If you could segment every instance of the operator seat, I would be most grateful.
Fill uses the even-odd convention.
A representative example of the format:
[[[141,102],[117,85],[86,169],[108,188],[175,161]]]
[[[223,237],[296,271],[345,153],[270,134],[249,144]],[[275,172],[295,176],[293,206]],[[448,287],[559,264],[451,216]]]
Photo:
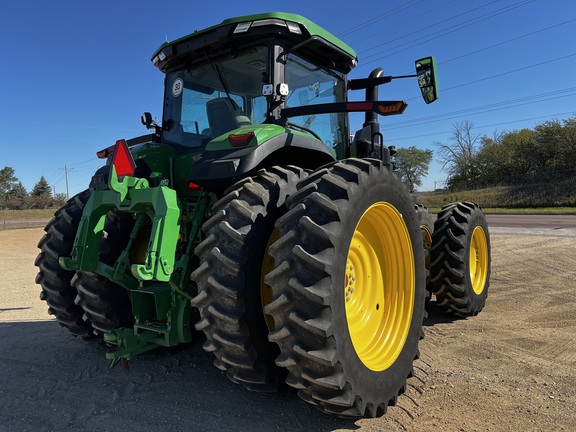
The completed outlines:
[[[212,135],[214,138],[238,128],[244,126],[252,124],[250,120],[236,103],[227,98],[217,98],[207,102],[206,107],[208,120]]]

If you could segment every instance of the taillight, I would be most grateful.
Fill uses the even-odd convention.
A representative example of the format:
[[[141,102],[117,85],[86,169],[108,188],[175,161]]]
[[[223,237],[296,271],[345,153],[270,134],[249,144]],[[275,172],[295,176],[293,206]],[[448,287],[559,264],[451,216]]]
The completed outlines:
[[[125,176],[132,176],[135,171],[135,163],[127,145],[126,141],[123,139],[117,141],[115,146],[113,155],[111,163],[115,167],[116,173],[119,179]]]
[[[194,183],[189,181],[188,183],[188,187],[190,191],[200,191],[202,188],[198,185]]]
[[[254,136],[254,132],[247,132],[249,133],[235,135],[231,135],[227,138],[232,146],[233,147],[242,147],[248,145]]]

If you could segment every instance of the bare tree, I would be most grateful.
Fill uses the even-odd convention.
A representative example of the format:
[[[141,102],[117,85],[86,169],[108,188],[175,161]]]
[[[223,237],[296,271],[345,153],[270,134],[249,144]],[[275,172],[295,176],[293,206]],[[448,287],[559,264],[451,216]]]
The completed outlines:
[[[438,153],[448,174],[448,185],[452,188],[463,188],[473,186],[479,177],[480,173],[477,157],[479,147],[482,141],[482,134],[473,134],[472,130],[474,126],[473,122],[467,120],[463,122],[454,124],[452,135],[450,139],[451,143],[447,144],[439,142],[434,142],[438,149]]]

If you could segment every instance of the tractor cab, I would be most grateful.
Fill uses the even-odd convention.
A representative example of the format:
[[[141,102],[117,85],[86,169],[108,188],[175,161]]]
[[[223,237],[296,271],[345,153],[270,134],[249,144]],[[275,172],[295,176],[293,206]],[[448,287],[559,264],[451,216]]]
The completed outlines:
[[[378,158],[390,163],[390,151],[383,146],[377,116],[401,114],[407,106],[403,101],[378,101],[378,86],[399,77],[383,76],[380,68],[368,78],[348,81],[347,75],[358,63],[355,51],[339,39],[302,16],[276,12],[235,18],[163,45],[153,54],[152,61],[166,75],[163,120],[155,129],[161,141],[185,152],[196,151],[201,153],[190,170],[189,181],[218,194],[242,177],[261,168],[285,163],[312,169],[327,163],[353,156]],[[428,85],[428,103],[436,98],[433,58],[420,60],[418,73],[420,86]],[[348,112],[366,112],[366,121],[351,145]],[[366,102],[347,102],[347,90],[366,89]]]
[[[226,20],[219,25],[163,45],[153,55],[153,63],[166,74],[162,140],[180,147],[200,147],[240,129],[253,130],[255,125],[273,124],[293,128],[320,140],[330,153],[343,153],[348,141],[346,113],[307,114],[286,119],[282,117],[281,110],[317,104],[340,103],[346,101],[346,74],[356,65],[356,54],[352,49],[310,21],[298,15],[282,13],[268,13]],[[231,145],[242,146],[242,137]]]

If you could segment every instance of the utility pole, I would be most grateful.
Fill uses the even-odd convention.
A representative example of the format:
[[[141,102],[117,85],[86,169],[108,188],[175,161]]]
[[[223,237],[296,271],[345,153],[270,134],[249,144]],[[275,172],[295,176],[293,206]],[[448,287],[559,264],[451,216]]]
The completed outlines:
[[[60,168],[62,171],[63,169],[65,173],[66,189],[66,195],[67,201],[69,198],[69,189],[68,176],[68,172],[74,169],[72,168],[68,168],[65,164],[64,168]]]

